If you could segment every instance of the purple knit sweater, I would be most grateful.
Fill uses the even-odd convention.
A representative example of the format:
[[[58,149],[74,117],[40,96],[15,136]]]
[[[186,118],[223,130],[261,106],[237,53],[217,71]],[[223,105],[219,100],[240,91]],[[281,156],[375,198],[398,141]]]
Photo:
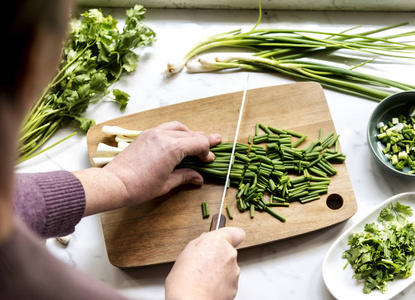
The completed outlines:
[[[58,260],[48,252],[39,237],[63,236],[73,232],[76,224],[81,220],[85,207],[85,194],[81,183],[72,173],[65,171],[58,171],[54,172],[16,175],[16,190],[14,205],[16,214],[13,234],[0,245],[0,299],[40,299],[44,300],[67,299],[104,299],[124,299],[106,285],[79,272],[72,267]]]
[[[53,172],[28,174],[18,174],[16,178],[16,189],[14,205],[16,213],[27,225],[41,236],[46,238],[66,235],[73,232],[75,226],[81,219],[85,209],[85,194],[81,183],[72,173],[65,171],[57,171]]]

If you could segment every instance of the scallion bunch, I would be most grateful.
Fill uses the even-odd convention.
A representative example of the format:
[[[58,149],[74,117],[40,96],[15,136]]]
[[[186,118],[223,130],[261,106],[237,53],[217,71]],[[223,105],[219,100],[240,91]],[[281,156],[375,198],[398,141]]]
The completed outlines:
[[[407,24],[403,23],[373,30],[354,33],[360,26],[341,32],[326,32],[311,30],[285,29],[256,29],[260,21],[260,17],[253,30],[246,32],[236,30],[208,37],[197,44],[178,62],[169,63],[166,72],[171,75],[179,72],[186,65],[188,72],[206,72],[233,69],[262,72],[274,72],[304,81],[316,81],[325,87],[377,101],[382,100],[396,90],[414,90],[415,86],[380,77],[357,72],[356,68],[371,62],[378,57],[391,58],[414,59],[415,46],[409,43],[396,41],[400,38],[415,36],[415,31],[406,32],[399,34],[386,34],[380,37],[379,34]],[[370,55],[375,57],[351,68],[344,68],[337,64],[328,63],[329,57],[333,52],[342,49],[346,50],[354,55]],[[215,49],[220,51],[216,56],[208,55],[199,55]],[[229,49],[236,49],[240,52],[233,52]],[[246,51],[241,53],[241,49]]]

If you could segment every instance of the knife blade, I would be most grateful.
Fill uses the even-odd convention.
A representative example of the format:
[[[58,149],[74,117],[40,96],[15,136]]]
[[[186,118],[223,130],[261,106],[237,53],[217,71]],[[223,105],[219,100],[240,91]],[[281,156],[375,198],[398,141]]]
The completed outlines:
[[[220,206],[219,213],[214,215],[212,219],[212,222],[210,227],[210,231],[214,230],[218,230],[220,228],[225,226],[226,222],[226,217],[222,213],[226,192],[228,188],[229,178],[230,173],[233,163],[236,146],[241,122],[243,113],[244,106],[248,87],[249,73],[246,80],[242,98],[236,129],[231,155],[231,160],[228,168],[223,192]]]

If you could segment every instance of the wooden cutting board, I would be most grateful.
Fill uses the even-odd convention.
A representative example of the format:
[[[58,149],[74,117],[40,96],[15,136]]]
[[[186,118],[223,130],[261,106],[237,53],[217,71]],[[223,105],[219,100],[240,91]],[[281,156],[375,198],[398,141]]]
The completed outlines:
[[[132,207],[115,210],[101,214],[102,227],[109,259],[112,264],[118,267],[125,268],[173,262],[189,241],[209,230],[212,216],[219,210],[223,187],[219,184],[206,182],[201,188],[184,186],[173,191],[167,195],[150,202]],[[246,232],[246,239],[238,248],[246,248],[287,238],[324,228],[343,221],[355,214],[357,208],[356,201],[346,167],[344,163],[336,166],[338,174],[333,177],[327,194],[319,200],[304,204],[294,202],[288,207],[272,208],[287,219],[284,224],[267,213],[256,212],[255,217],[251,220],[249,212],[239,213],[235,203],[236,188],[230,188],[227,193],[224,208],[227,204],[232,208],[234,220],[227,220],[226,226],[241,226]],[[318,138],[318,132],[322,127],[324,136],[330,132],[336,132],[322,88],[319,84],[310,82],[284,85],[248,90],[238,141],[246,144],[248,135],[254,133],[255,124],[260,122],[266,125],[281,129],[288,129],[307,134],[308,138],[300,147],[304,147]],[[98,142],[113,143],[113,138],[101,134],[102,125],[116,125],[129,129],[144,130],[168,121],[178,120],[193,130],[221,134],[224,142],[233,142],[243,91],[192,101],[137,113],[98,124],[88,131],[87,140],[90,158],[96,157],[96,150]],[[210,204],[211,218],[202,219],[201,204],[204,200]],[[227,216],[226,211],[222,213]]]

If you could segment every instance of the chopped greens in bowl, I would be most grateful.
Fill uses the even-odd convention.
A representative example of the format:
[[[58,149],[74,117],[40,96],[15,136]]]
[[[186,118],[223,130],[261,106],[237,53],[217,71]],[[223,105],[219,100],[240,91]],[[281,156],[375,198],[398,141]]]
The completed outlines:
[[[411,110],[415,105],[415,91],[406,91],[391,95],[378,104],[374,110],[368,122],[367,135],[368,142],[371,152],[378,163],[388,172],[401,178],[415,179],[415,117],[411,115]]]

